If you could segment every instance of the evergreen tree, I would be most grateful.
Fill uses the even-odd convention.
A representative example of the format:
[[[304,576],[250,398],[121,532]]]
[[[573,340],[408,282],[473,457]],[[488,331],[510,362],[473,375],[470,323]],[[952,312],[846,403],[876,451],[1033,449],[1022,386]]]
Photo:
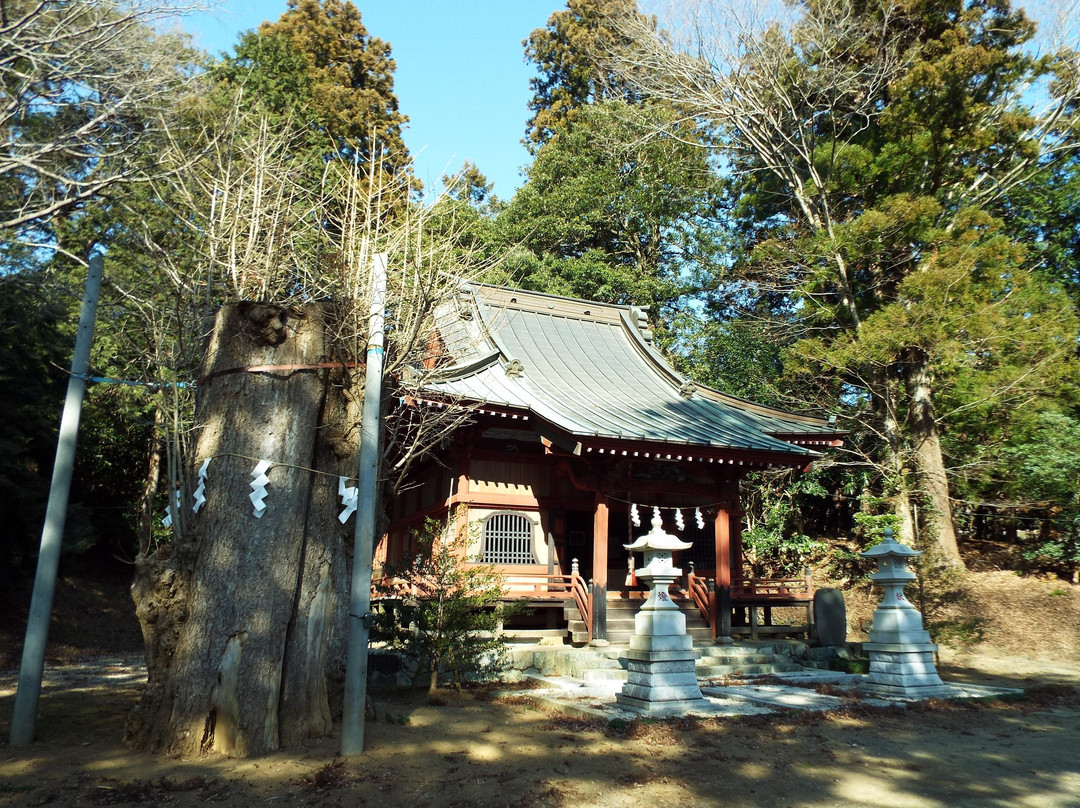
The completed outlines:
[[[384,595],[401,597],[393,609],[377,615],[374,635],[400,650],[416,664],[417,672],[428,671],[428,693],[437,691],[440,674],[451,672],[455,686],[460,686],[463,675],[495,676],[500,670],[504,646],[498,632],[505,620],[523,610],[517,605],[502,604],[504,578],[490,566],[466,563],[466,537],[463,530],[454,536],[445,535],[451,528],[428,519],[421,532],[411,538],[416,552],[401,565],[391,568],[386,579],[394,584],[384,587]]]
[[[261,37],[283,36],[291,46],[293,54],[282,53],[276,42],[257,44],[248,37],[237,54],[238,59],[255,59],[260,68],[268,65],[279,74],[283,65],[287,75],[293,71],[292,59],[298,54],[304,61],[303,79],[298,88],[303,95],[292,100],[294,110],[303,103],[312,124],[344,154],[357,156],[364,162],[377,161],[390,177],[411,174],[410,158],[400,132],[408,119],[400,111],[393,84],[394,63],[389,43],[369,34],[355,5],[345,0],[289,0],[287,11],[275,22],[263,23],[259,30]],[[256,88],[275,81],[273,74],[257,79]]]
[[[678,52],[640,27],[622,33],[638,39],[643,51],[626,57],[623,75],[638,77],[642,91],[687,106],[720,127],[737,180],[733,214],[752,253],[733,267],[734,297],[750,294],[750,306],[776,311],[794,344],[791,371],[819,389],[820,400],[842,402],[865,426],[865,455],[879,467],[910,539],[912,497],[921,497],[939,562],[959,565],[942,434],[948,427],[946,398],[964,371],[980,375],[984,392],[1009,405],[1031,394],[1032,370],[1069,361],[1077,328],[1059,288],[1031,268],[1028,252],[1003,229],[1018,187],[1043,169],[1042,161],[1076,148],[1072,116],[1077,84],[1069,54],[1038,60],[1023,47],[1035,31],[1030,19],[1004,2],[913,5],[814,0],[796,5],[792,22],[758,31],[712,31],[696,40],[696,53]],[[1026,89],[1040,86],[1055,104],[1040,116],[1021,102]]]
[[[636,0],[568,0],[566,9],[553,13],[544,28],[535,29],[524,42],[526,60],[536,65],[539,75],[529,81],[534,94],[528,105],[533,114],[527,122],[525,144],[534,154],[554,136],[555,132],[571,121],[582,107],[608,100],[635,101],[635,94],[629,84],[620,80],[605,64],[616,51],[628,47],[630,42],[620,34],[614,19],[627,14],[642,21],[648,20],[638,12]]]
[[[508,258],[508,269],[527,287],[560,294],[657,308],[670,305],[692,288],[691,281],[697,266],[710,260],[714,249],[712,225],[716,212],[716,184],[697,130],[684,124],[664,105],[634,105],[613,101],[584,107],[540,150],[528,173],[528,180],[498,217],[504,240],[529,249]]]

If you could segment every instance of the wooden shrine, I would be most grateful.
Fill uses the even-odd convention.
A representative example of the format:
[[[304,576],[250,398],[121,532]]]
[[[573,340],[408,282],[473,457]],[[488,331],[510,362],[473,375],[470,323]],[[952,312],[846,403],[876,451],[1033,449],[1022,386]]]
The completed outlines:
[[[499,287],[469,284],[437,317],[438,373],[405,405],[420,408],[467,408],[472,415],[439,452],[417,467],[410,485],[392,506],[390,530],[378,548],[376,562],[393,561],[412,551],[411,535],[426,519],[454,513],[468,525],[468,558],[494,566],[504,574],[508,598],[527,597],[548,627],[567,628],[573,641],[607,642],[609,602],[640,597],[627,545],[646,532],[655,508],[659,508],[665,529],[694,545],[676,559],[689,573],[674,593],[695,604],[719,642],[731,637],[747,607],[810,604],[808,581],[754,581],[743,576],[739,482],[750,471],[781,467],[805,469],[825,447],[838,445],[843,434],[831,423],[758,405],[697,384],[673,370],[653,346],[643,310]]]

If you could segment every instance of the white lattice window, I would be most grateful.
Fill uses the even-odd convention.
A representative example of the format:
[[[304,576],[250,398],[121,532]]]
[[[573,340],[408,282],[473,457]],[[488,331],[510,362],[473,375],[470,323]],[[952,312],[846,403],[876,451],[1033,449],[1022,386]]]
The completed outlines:
[[[535,560],[533,555],[532,540],[533,525],[525,515],[513,513],[500,513],[490,516],[484,523],[484,543],[483,562],[495,564],[534,564]]]

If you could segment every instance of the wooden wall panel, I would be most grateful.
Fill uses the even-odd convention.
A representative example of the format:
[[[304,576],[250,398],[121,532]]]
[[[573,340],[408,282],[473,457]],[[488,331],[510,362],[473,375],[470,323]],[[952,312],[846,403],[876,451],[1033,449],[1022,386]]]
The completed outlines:
[[[548,475],[546,467],[540,464],[479,459],[474,459],[470,466],[470,492],[474,494],[503,494],[539,497],[548,495]]]

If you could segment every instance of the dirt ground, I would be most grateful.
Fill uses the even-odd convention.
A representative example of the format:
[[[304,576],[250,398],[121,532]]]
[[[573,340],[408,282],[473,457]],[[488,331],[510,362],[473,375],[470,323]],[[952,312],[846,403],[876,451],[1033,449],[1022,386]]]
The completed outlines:
[[[868,708],[853,701],[847,708],[824,715],[790,711],[779,715],[701,720],[641,720],[617,726],[545,712],[521,696],[498,698],[483,690],[444,693],[437,704],[416,693],[383,696],[389,720],[367,724],[365,755],[347,762],[338,759],[339,735],[316,740],[304,747],[253,760],[208,757],[190,761],[156,758],[124,749],[120,742],[124,719],[143,686],[133,657],[51,668],[40,706],[37,742],[23,750],[6,745],[16,674],[9,669],[0,673],[0,807],[55,805],[193,806],[217,802],[242,808],[291,805],[532,806],[826,806],[1080,808],[1080,656],[1077,652],[1080,587],[989,574],[968,590],[973,604],[1006,597],[1029,619],[1042,616],[1042,630],[1019,632],[994,617],[956,620],[968,636],[966,644],[942,651],[941,674],[947,680],[1009,685],[1026,689],[1025,699],[968,704],[936,702],[900,709]]]
[[[318,739],[303,748],[249,761],[210,756],[189,762],[129,752],[119,743],[124,719],[142,684],[123,663],[104,668],[105,676],[78,667],[44,690],[38,726],[40,739],[27,749],[0,748],[0,806],[137,805],[193,806],[216,802],[240,807],[285,805],[548,806],[726,805],[731,806],[879,806],[925,808],[951,806],[1080,807],[1080,677],[1075,667],[1015,658],[982,660],[978,655],[955,656],[941,665],[945,678],[1018,685],[1029,691],[1024,700],[969,704],[937,702],[901,710],[852,706],[830,714],[789,713],[731,719],[643,721],[617,726],[540,711],[524,697],[496,698],[484,691],[445,694],[437,705],[416,693],[387,698],[388,720],[366,725],[364,756],[346,763],[337,758],[339,736]],[[14,678],[8,674],[0,684],[0,726],[9,725]]]

